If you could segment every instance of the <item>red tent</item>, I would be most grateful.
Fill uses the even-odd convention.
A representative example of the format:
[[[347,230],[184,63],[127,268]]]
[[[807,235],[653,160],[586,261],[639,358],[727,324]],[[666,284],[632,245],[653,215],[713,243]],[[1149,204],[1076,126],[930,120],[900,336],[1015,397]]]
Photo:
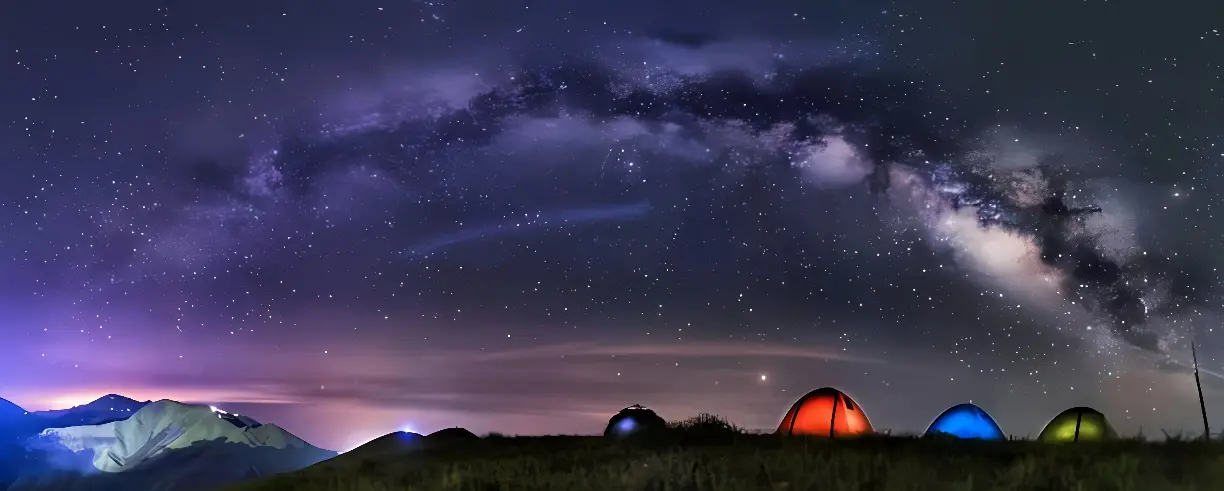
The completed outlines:
[[[785,435],[808,435],[833,437],[869,434],[874,431],[870,422],[862,408],[843,392],[833,388],[826,387],[809,392],[794,403],[783,419],[778,428],[778,433]]]

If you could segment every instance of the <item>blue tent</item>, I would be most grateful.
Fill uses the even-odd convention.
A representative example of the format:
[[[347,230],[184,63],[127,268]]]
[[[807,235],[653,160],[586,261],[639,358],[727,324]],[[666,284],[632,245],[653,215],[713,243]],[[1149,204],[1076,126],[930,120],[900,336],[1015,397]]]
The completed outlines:
[[[1006,438],[1000,427],[987,412],[975,405],[968,403],[954,406],[946,410],[935,419],[927,430],[927,435],[938,434],[946,434],[961,438],[970,438],[988,440],[1002,440]]]

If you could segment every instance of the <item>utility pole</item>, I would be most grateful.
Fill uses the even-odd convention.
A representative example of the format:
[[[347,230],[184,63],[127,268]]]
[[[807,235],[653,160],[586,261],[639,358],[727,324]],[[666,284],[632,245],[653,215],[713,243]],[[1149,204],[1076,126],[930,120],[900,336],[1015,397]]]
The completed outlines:
[[[1194,374],[1203,422],[1204,428],[1204,440],[1210,443],[1211,437],[1207,414],[1205,407],[1205,403],[1202,392],[1196,353],[1195,345],[1192,341],[1192,355],[1194,366]]]

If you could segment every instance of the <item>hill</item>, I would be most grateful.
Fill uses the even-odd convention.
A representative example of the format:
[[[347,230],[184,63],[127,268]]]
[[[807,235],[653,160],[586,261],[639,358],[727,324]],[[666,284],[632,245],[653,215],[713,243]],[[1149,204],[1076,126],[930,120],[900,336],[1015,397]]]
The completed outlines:
[[[599,437],[539,437],[487,438],[464,444],[431,449],[408,444],[388,453],[387,441],[378,446],[385,451],[341,456],[292,473],[253,480],[222,488],[227,491],[268,491],[290,489],[297,491],[421,491],[475,489],[551,490],[572,489],[599,491],[682,489],[717,491],[829,490],[976,490],[1059,489],[1191,491],[1217,488],[1224,476],[1224,445],[1195,442],[1164,442],[1120,441],[1109,443],[1052,444],[1029,441],[988,441],[929,438],[869,437],[843,440],[767,435],[741,435],[704,441],[680,435],[675,438],[617,441]]]
[[[6,485],[15,478],[18,467],[14,462],[19,462],[23,455],[23,450],[14,443],[14,439],[26,431],[24,422],[26,413],[24,409],[9,401],[0,398],[0,489],[5,489]]]
[[[0,399],[0,423],[8,419],[24,416],[27,411],[16,404],[4,399]]]
[[[149,401],[138,401],[116,394],[108,394],[86,404],[66,409],[30,412],[28,415],[38,431],[50,428],[62,428],[71,426],[92,425],[101,424],[126,419],[149,403]]]
[[[426,436],[411,432],[394,432],[372,440],[329,461],[333,464],[354,461],[390,458],[420,451],[433,450],[450,446],[461,445],[480,440],[478,436],[463,428],[449,428],[438,431]]]
[[[24,443],[25,454],[20,474],[10,490],[119,490],[142,489],[178,490],[210,489],[218,485],[242,479],[298,469],[336,455],[315,447],[275,425],[260,423],[251,418],[221,411],[205,406],[162,400],[145,405],[126,419],[99,424],[47,429]]]

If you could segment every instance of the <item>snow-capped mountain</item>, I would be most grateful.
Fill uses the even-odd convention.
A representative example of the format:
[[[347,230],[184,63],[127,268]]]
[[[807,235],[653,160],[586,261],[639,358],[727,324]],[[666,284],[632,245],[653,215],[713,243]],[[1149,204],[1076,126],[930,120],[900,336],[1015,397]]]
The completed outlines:
[[[169,399],[145,404],[125,419],[98,424],[46,429],[24,442],[26,450],[20,476],[9,490],[119,490],[142,489],[183,490],[205,489],[251,477],[295,470],[332,457],[336,453],[316,448],[274,424],[263,424],[250,417],[226,412],[209,406],[184,404]]]
[[[253,447],[265,447],[279,449],[311,447],[306,442],[275,425],[264,425],[248,417],[228,413],[208,406],[184,404],[169,400],[162,400],[149,404],[137,411],[128,419],[101,424],[47,429],[39,435],[40,445],[54,444],[75,452],[91,451],[93,468],[105,472],[122,472],[172,450],[185,448],[201,442],[233,443]]]

